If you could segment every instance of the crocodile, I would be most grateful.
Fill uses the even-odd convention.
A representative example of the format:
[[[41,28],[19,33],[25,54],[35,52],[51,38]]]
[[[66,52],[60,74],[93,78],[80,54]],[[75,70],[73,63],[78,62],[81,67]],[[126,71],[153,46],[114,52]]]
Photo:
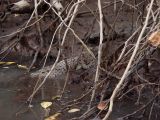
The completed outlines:
[[[56,64],[55,68],[48,77],[48,79],[62,79],[64,77],[68,70],[69,67],[70,70],[87,69],[96,67],[96,65],[97,59],[93,57],[87,52],[85,51],[86,52],[82,52],[82,54],[77,56],[71,57],[65,60],[62,60]],[[48,65],[50,66],[43,67],[43,68],[31,73],[30,75],[32,78],[39,77],[44,78],[48,73],[51,70],[52,66],[53,65]]]

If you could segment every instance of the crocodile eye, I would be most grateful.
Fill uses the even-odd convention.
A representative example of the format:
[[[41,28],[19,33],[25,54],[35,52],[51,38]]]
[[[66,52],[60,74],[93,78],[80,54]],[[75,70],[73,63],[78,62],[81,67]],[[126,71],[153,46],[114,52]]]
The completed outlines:
[[[63,8],[61,8],[63,7],[59,8],[59,11],[62,11]]]

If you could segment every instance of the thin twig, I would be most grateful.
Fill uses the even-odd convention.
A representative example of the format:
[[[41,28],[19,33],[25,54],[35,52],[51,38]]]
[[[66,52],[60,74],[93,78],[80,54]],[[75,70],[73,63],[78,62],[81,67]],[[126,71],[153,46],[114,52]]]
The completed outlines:
[[[37,92],[42,86],[44,84],[48,77],[55,68],[55,67],[59,60],[61,52],[61,48],[58,52],[58,54],[56,60],[51,69],[40,84],[33,92],[28,99],[30,102],[31,104],[31,101],[30,101]],[[71,25],[74,19],[78,9],[79,5],[78,3],[75,7],[74,11],[73,12],[73,16],[72,16],[67,28],[64,34],[61,44],[61,46],[63,46],[65,41],[66,36]],[[81,2],[78,0],[79,4]]]
[[[147,15],[145,21],[144,25],[140,34],[138,38],[137,42],[135,46],[135,48],[130,59],[128,64],[123,74],[121,79],[114,90],[111,96],[110,101],[109,109],[107,113],[103,119],[103,120],[107,120],[109,117],[112,111],[113,107],[113,103],[116,96],[126,77],[133,61],[136,54],[138,50],[140,42],[141,42],[141,39],[143,35],[148,24],[148,22],[150,14],[153,4],[154,0],[152,0],[150,3],[150,4]]]
[[[99,21],[100,31],[100,40],[98,52],[98,60],[97,64],[96,73],[94,84],[94,89],[93,89],[91,98],[90,103],[88,109],[90,109],[92,104],[92,102],[94,98],[97,85],[97,83],[99,79],[99,70],[101,61],[102,49],[103,35],[103,16],[102,11],[101,2],[102,1],[98,0],[99,15],[100,23]]]
[[[36,51],[35,56],[34,54],[34,58],[28,70],[29,72],[30,70],[33,66],[37,59],[37,57],[40,51],[43,47],[44,42],[42,32],[40,26],[40,24],[38,20],[38,11],[37,13],[38,4],[42,3],[41,2],[41,0],[39,2],[41,3],[37,3],[37,0],[34,0],[35,6],[35,15],[36,21],[38,21],[36,24],[37,28],[40,38],[40,46]]]

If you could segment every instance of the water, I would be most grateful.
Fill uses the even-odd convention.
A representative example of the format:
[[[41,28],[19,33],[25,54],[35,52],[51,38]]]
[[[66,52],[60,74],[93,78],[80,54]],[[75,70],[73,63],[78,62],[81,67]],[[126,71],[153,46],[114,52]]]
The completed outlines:
[[[9,68],[0,68],[0,120],[42,120],[43,115],[44,111],[40,105],[41,101],[41,97],[40,96],[34,100],[32,109],[28,109],[28,105],[26,104],[26,100],[29,95],[30,95],[32,91],[31,87],[26,88],[28,87],[25,86],[27,81],[24,82],[23,78],[25,77],[26,71],[18,68],[15,66],[9,66]],[[62,110],[63,112],[62,119],[60,120],[66,120],[71,118],[72,117],[77,117],[82,115],[86,110],[86,108],[87,104],[82,104],[88,102],[89,98],[90,100],[90,95],[85,99],[83,99],[79,105],[74,105],[73,108],[79,108],[82,110],[78,113],[75,113],[69,114],[67,109],[63,111],[61,108],[64,107],[62,104],[72,100],[78,98],[84,94],[84,86],[81,82],[77,84],[69,84],[65,90],[62,100],[57,102],[53,102],[53,107],[50,114],[54,114],[58,112],[56,111]],[[131,113],[135,111],[142,106],[140,105],[135,105],[135,101],[123,100],[122,101],[116,102],[114,106],[113,112],[110,118],[110,120],[117,120],[121,117]],[[47,93],[46,96],[48,100],[57,95],[57,88],[55,83],[55,87],[50,81],[50,83],[46,85],[45,92]],[[23,91],[20,95],[22,96],[17,95],[21,89],[24,89],[27,93],[27,90],[31,90],[29,94],[23,96]],[[60,86],[61,84],[61,90],[62,90],[64,82],[65,81],[61,81]],[[33,82],[31,79],[31,83],[27,83],[30,84]]]
[[[25,105],[25,101],[20,101],[16,99],[18,90],[20,90],[20,86],[18,86],[18,82],[19,82],[21,77],[23,77],[26,72],[25,70],[18,69],[16,65],[15,66],[1,67],[0,70],[0,120],[41,120],[39,119],[42,112],[42,109],[41,109],[39,104],[35,104],[33,110],[29,110],[27,109],[28,107],[26,103]]]

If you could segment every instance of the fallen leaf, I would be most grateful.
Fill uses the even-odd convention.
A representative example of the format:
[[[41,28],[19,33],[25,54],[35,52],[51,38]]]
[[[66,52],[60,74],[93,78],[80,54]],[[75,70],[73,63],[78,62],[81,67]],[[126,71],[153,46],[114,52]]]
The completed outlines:
[[[4,69],[8,69],[10,67],[3,67]]]
[[[53,96],[52,99],[53,100],[58,99],[62,96],[58,95],[55,95],[57,96]]]
[[[5,65],[9,65],[16,64],[15,62],[6,62]]]
[[[0,65],[2,65],[6,63],[7,62],[0,62]]]
[[[61,113],[57,113],[55,114],[50,116],[44,119],[47,120],[57,120],[57,118],[60,114],[61,116]]]
[[[160,31],[157,31],[153,33],[149,36],[148,41],[150,44],[156,47],[158,47],[160,44]]]
[[[27,66],[22,65],[18,65],[18,68],[23,69],[28,69]]]
[[[1,65],[8,65],[17,64],[14,62],[5,62],[1,61],[0,64]]]
[[[68,109],[68,113],[72,113],[80,111],[80,109],[74,108],[69,110]]]
[[[99,110],[103,110],[106,109],[107,105],[107,102],[105,101],[103,101],[99,103],[97,107]]]
[[[52,105],[52,102],[49,102],[45,101],[41,103],[41,106],[45,109],[46,109]]]

